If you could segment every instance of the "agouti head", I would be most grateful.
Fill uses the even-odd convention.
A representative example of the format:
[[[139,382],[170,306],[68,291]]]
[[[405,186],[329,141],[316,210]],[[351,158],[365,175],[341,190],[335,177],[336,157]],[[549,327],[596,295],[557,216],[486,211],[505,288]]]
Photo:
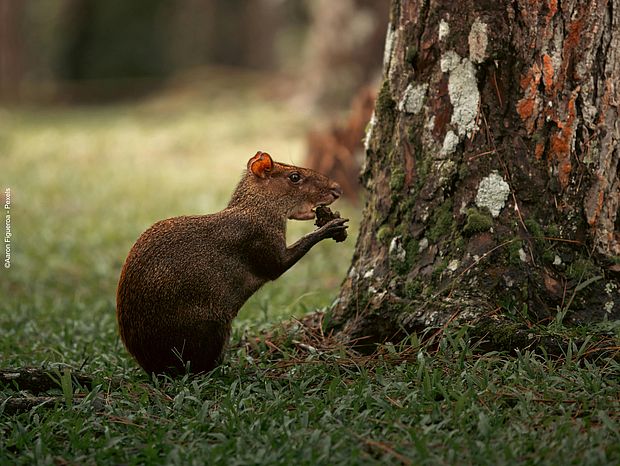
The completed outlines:
[[[230,205],[252,202],[268,202],[271,209],[276,210],[284,215],[289,219],[302,220],[309,220],[315,217],[314,209],[320,205],[328,205],[338,199],[342,193],[340,185],[321,174],[310,169],[274,162],[269,154],[260,151],[247,162],[247,171],[232,199]]]

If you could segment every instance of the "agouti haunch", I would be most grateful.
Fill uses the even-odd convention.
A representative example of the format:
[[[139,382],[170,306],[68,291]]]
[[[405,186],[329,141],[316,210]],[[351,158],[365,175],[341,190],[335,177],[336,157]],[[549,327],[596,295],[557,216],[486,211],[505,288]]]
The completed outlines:
[[[267,153],[259,152],[247,163],[247,169],[224,210],[210,215],[175,217],[157,222],[140,236],[129,253],[121,272],[117,293],[117,317],[120,335],[127,349],[147,373],[179,375],[188,370],[194,373],[210,371],[220,363],[231,332],[232,321],[245,301],[267,281],[276,279],[303,257],[316,243],[327,238],[341,237],[346,231],[348,219],[335,218],[290,246],[286,245],[286,219],[309,220],[315,217],[314,208],[330,204],[342,195],[340,185],[312,170],[274,162]]]

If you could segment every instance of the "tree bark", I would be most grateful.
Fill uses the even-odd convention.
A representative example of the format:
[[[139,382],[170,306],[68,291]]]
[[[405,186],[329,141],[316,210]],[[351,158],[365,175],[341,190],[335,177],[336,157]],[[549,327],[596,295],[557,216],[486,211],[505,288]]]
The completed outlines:
[[[383,341],[455,321],[474,321],[483,316],[514,312],[540,322],[561,314],[575,321],[620,317],[620,218],[619,139],[618,107],[620,100],[620,0],[592,1],[523,0],[488,2],[433,0],[393,0],[387,37],[382,85],[366,140],[366,164],[361,178],[369,194],[352,264],[331,315],[331,326],[351,339],[369,342]]]

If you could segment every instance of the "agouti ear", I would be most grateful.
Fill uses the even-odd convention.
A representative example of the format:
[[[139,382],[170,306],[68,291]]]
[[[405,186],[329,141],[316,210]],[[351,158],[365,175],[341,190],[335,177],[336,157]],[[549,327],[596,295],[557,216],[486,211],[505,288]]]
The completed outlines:
[[[273,162],[269,154],[264,152],[258,151],[255,156],[251,158],[248,162],[247,167],[248,171],[250,171],[256,176],[261,178],[265,178],[273,166]]]

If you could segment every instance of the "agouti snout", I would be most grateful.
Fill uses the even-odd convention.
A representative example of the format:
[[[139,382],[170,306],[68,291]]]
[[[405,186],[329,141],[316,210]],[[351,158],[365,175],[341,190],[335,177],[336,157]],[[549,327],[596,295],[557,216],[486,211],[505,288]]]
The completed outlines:
[[[220,363],[231,329],[232,321],[245,301],[266,282],[275,279],[291,267],[322,239],[346,237],[347,220],[335,215],[319,228],[287,248],[286,241],[286,219],[307,220],[314,219],[316,207],[329,205],[342,195],[340,185],[312,170],[275,162],[265,152],[259,152],[247,163],[247,169],[224,210],[211,215],[175,217],[158,222],[142,234],[131,249],[121,272],[117,293],[117,318],[121,337],[128,350],[147,372],[179,374],[188,369],[192,372],[208,372]]]

